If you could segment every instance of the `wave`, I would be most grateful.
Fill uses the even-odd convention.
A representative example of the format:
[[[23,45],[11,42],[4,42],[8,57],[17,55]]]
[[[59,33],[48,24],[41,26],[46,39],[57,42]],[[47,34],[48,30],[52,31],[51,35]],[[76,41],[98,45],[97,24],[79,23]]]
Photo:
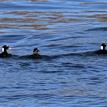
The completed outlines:
[[[87,31],[107,31],[107,27],[98,27],[94,28],[86,30]]]

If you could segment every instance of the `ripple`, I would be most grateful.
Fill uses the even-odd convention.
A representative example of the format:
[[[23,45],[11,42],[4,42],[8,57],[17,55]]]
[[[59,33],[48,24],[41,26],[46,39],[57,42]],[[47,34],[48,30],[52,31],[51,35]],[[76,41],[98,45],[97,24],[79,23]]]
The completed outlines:
[[[13,47],[10,53],[14,54],[15,56],[8,58],[4,59],[0,58],[0,105],[4,107],[11,106],[15,107],[16,106],[29,106],[41,107],[45,105],[46,107],[55,106],[53,107],[87,106],[85,107],[93,106],[97,106],[106,107],[106,100],[107,96],[106,94],[107,84],[106,80],[107,78],[106,74],[107,66],[107,55],[98,55],[96,53],[100,43],[101,43],[107,39],[106,34],[107,29],[106,25],[107,19],[106,11],[107,7],[107,0],[85,0],[83,3],[83,0],[20,0],[0,0],[0,46],[7,44]],[[32,49],[37,46],[40,49],[41,59],[34,59],[27,57],[32,54]]]
[[[87,31],[107,31],[107,27],[98,27],[94,28],[86,30]]]

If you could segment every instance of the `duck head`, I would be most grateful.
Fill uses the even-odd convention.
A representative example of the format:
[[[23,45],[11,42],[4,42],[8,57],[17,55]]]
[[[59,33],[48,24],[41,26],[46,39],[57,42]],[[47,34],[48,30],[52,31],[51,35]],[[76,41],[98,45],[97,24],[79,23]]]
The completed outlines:
[[[101,45],[101,50],[104,51],[106,50],[106,45],[107,44],[103,43]]]
[[[40,52],[38,48],[34,48],[33,51],[33,55],[39,55],[39,51]]]
[[[6,51],[10,48],[8,47],[10,46],[4,45],[2,47],[2,53],[7,53],[5,54],[9,53]]]

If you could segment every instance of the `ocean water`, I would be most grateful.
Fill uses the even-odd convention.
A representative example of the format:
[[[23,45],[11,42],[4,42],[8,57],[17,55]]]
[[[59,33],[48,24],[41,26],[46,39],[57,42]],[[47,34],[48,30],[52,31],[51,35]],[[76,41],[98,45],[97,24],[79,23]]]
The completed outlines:
[[[107,42],[107,0],[0,0],[0,46],[6,44],[11,46],[10,54],[11,53],[17,57],[6,58],[0,59],[0,107],[107,107],[107,56],[93,54],[93,52],[99,49],[102,42]],[[42,59],[23,59],[19,57],[32,54],[33,47],[38,47],[42,56]]]

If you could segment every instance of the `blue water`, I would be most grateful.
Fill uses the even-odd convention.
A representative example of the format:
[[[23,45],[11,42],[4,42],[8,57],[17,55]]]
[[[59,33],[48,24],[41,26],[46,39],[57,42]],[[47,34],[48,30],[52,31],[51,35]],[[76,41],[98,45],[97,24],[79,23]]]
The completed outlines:
[[[89,54],[99,49],[102,42],[107,42],[107,0],[0,0],[0,46],[6,44],[11,46],[12,48],[9,52],[17,56],[17,58],[12,58],[0,59],[0,107],[107,107],[107,56],[99,56],[95,54]],[[21,59],[20,56],[32,54],[33,47],[38,47],[40,50],[40,54],[45,57],[37,60],[29,59]]]

